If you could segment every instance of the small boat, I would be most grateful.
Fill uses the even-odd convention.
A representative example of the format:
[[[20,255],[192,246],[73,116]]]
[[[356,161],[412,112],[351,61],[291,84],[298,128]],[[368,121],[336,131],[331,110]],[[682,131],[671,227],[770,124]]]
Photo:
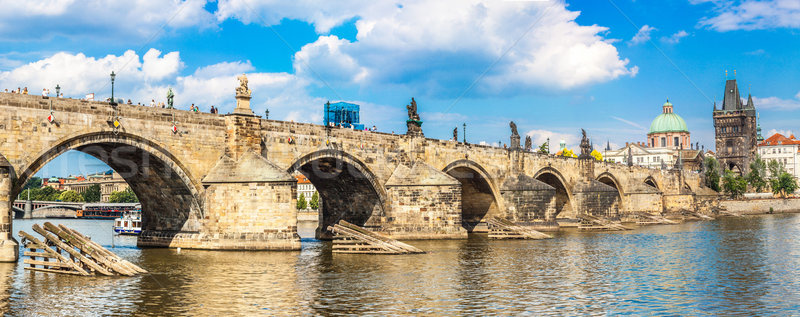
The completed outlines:
[[[130,210],[125,212],[121,217],[115,219],[114,227],[114,231],[120,234],[131,235],[137,235],[141,233],[141,210]]]

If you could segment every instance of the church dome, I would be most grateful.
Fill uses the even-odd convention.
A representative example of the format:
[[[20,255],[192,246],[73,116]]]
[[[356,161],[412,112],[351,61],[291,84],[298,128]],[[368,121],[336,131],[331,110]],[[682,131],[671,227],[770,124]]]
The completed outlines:
[[[657,133],[670,132],[689,132],[686,124],[684,120],[678,115],[672,112],[672,104],[668,101],[663,104],[663,113],[656,117],[652,122],[650,126],[649,134]]]

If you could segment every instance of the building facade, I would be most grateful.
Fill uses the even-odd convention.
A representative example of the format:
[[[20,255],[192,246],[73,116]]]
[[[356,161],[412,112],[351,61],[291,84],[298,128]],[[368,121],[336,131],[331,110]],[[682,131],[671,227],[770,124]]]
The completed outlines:
[[[690,133],[684,120],[679,115],[674,113],[673,105],[667,100],[662,106],[662,113],[654,119],[651,123],[649,132],[647,136],[649,147],[654,148],[688,149],[691,143]]]
[[[758,144],[758,153],[764,161],[768,164],[773,161],[777,161],[782,164],[783,164],[787,172],[800,179],[800,151],[800,140],[797,140],[793,134],[786,138],[783,134],[776,133]]]
[[[757,152],[758,128],[756,111],[752,98],[749,94],[746,105],[742,100],[739,93],[737,82],[733,79],[726,82],[722,109],[718,109],[715,102],[713,116],[715,131],[716,156],[721,167],[743,175],[748,171],[750,162]]]
[[[643,166],[651,168],[666,169],[681,168],[689,170],[698,170],[702,169],[703,150],[699,149],[699,143],[696,147],[691,142],[690,132],[683,118],[675,113],[673,105],[667,100],[662,106],[662,113],[655,118],[651,123],[646,142],[626,143],[625,147],[614,151],[608,146],[604,154],[607,161],[626,164],[631,160],[631,165]]]
[[[110,171],[93,174],[85,176],[71,176],[64,178],[51,177],[43,180],[43,186],[51,187],[57,190],[71,190],[81,194],[94,185],[100,186],[101,197],[100,202],[108,202],[110,197],[113,192],[124,191],[129,187],[127,183],[119,174],[111,170]]]
[[[312,210],[310,204],[314,193],[317,193],[317,190],[306,176],[302,174],[296,174],[295,177],[297,180],[297,200],[301,199],[301,195],[305,198],[306,202],[306,210]],[[321,209],[322,203],[321,197],[318,197],[319,206],[321,206],[316,210]]]

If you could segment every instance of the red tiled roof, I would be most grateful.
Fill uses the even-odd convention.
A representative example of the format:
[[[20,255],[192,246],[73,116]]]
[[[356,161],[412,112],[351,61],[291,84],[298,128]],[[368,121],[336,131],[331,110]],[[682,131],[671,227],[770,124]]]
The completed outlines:
[[[302,174],[298,174],[295,176],[297,180],[298,185],[299,184],[310,184],[311,182]]]
[[[786,145],[800,145],[800,140],[795,140],[793,134],[790,139],[786,137],[779,133],[776,133],[758,144],[758,146],[763,146]]]

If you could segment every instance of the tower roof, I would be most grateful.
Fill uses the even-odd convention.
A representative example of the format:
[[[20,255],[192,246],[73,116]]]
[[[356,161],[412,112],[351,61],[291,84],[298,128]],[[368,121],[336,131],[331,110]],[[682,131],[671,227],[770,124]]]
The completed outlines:
[[[674,113],[673,106],[667,99],[667,102],[662,105],[663,112],[653,120],[650,126],[649,134],[667,132],[689,132],[685,121],[678,115]]]
[[[741,99],[737,83],[735,79],[731,79],[726,81],[722,110],[727,111],[739,110],[744,109],[744,106]]]

